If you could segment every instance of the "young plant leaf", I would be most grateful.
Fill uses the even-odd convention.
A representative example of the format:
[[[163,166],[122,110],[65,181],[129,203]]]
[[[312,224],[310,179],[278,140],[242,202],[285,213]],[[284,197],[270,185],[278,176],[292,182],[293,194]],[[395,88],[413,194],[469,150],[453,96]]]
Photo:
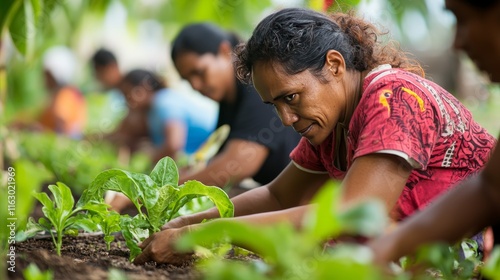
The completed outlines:
[[[178,181],[179,177],[178,169],[173,159],[169,157],[165,157],[160,159],[150,174],[151,179],[160,187],[167,185],[176,186],[178,185]]]
[[[87,189],[83,192],[82,196],[77,205],[83,205],[90,201],[103,201],[104,192],[110,190],[120,192],[127,196],[134,204],[139,212],[142,213],[141,208],[141,202],[145,204],[146,208],[150,208],[157,202],[158,196],[156,184],[154,182],[148,175],[130,172],[118,169],[110,169],[99,174]]]
[[[338,210],[336,209],[340,198],[340,188],[336,182],[330,181],[319,190],[317,195],[313,198],[312,203],[313,207],[305,216],[303,223],[304,225],[304,230],[310,235],[313,240],[322,241],[339,235],[341,230],[341,222],[338,216]]]
[[[178,200],[185,196],[192,195],[201,196],[205,196],[209,198],[214,203],[218,210],[221,218],[230,217],[234,217],[234,206],[227,194],[221,189],[217,187],[211,186],[207,186],[197,181],[192,180],[186,182],[182,187],[181,185],[178,195]],[[185,204],[178,206],[177,210]]]

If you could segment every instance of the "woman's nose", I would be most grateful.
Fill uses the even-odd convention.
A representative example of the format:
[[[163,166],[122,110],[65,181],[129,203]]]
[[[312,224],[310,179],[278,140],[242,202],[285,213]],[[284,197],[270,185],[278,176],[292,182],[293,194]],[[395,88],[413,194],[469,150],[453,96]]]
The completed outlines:
[[[280,109],[276,108],[277,111],[284,126],[291,126],[296,122],[299,120],[298,115],[288,108],[282,108]]]

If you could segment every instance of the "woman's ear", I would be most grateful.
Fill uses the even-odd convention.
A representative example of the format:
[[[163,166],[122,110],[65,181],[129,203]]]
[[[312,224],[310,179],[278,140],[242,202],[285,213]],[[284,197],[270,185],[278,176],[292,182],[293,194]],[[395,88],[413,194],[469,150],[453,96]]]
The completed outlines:
[[[232,48],[229,42],[228,41],[224,41],[219,45],[218,54],[218,55],[225,56],[232,58]]]
[[[344,74],[346,69],[345,65],[345,61],[343,57],[338,51],[334,50],[329,50],[326,54],[325,63],[324,67],[327,72],[336,77],[340,77]]]

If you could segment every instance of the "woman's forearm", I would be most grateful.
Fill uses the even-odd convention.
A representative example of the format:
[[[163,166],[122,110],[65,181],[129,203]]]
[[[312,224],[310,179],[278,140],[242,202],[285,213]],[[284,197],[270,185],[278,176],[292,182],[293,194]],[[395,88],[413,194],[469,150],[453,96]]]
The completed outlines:
[[[231,199],[234,205],[235,214],[233,215],[236,217],[251,215],[264,212],[270,212],[284,209],[283,208],[278,201],[265,185],[251,190],[237,196]],[[214,207],[205,211],[184,217],[189,224],[194,224],[202,222],[205,219],[212,219],[220,217],[218,210]]]

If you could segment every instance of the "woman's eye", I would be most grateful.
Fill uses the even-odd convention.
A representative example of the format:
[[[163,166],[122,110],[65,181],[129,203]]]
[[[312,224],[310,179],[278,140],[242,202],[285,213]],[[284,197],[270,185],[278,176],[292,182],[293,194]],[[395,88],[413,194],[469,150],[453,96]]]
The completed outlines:
[[[294,97],[295,99],[296,94],[291,94],[286,96],[285,95],[284,99],[286,102],[290,102],[293,101]]]

